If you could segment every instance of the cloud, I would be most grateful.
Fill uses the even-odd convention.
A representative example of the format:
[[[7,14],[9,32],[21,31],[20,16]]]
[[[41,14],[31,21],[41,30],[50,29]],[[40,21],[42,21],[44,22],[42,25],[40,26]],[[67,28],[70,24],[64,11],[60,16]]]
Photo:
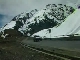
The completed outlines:
[[[1,18],[0,21],[0,27],[5,25],[6,24],[10,22],[13,17],[7,16],[3,16],[2,20]]]
[[[36,8],[39,9],[45,8],[44,7],[44,6],[50,3],[66,3],[66,0],[0,0],[0,13],[5,15],[14,16],[21,13],[21,12],[28,11],[29,11]],[[74,0],[68,0],[72,2],[72,1],[76,1]]]

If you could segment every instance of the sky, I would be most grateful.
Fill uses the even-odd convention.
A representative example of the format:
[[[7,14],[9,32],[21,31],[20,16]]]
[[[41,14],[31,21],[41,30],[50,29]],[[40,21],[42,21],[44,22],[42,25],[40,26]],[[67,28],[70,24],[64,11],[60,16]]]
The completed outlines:
[[[2,20],[4,16],[0,14],[0,19]],[[2,24],[3,23],[0,23],[0,28]]]
[[[15,16],[23,12],[28,12],[34,9],[38,9],[38,10],[42,9],[48,4],[55,4],[53,3],[57,4],[60,3],[65,4],[69,4],[70,2],[73,3],[79,3],[80,1],[80,0],[0,0],[0,27],[6,24]]]

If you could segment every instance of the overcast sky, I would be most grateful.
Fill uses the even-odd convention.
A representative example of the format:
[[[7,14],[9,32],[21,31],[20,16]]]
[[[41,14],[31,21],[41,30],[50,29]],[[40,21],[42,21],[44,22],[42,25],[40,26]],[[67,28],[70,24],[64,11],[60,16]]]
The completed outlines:
[[[69,2],[73,3],[79,3],[80,0],[79,1],[77,0],[0,0],[0,15],[4,16],[4,17],[0,19],[0,25],[3,25],[7,23],[15,16],[21,13],[26,11],[30,11],[34,9],[38,9],[38,10],[43,8],[48,4],[52,3],[59,4],[57,3],[68,4]],[[78,1],[79,2],[77,2],[77,1]]]

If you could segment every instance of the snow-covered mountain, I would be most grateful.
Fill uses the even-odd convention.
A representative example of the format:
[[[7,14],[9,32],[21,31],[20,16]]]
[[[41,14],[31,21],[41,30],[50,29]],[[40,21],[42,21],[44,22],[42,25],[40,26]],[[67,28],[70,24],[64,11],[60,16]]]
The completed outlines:
[[[38,35],[42,37],[53,38],[66,37],[70,37],[67,35],[74,35],[72,34],[76,35],[74,34],[80,35],[80,9],[76,9],[72,14],[68,16],[65,20],[60,26],[51,28],[47,29],[42,30],[32,35],[35,36],[33,35]],[[52,31],[50,32],[49,33],[49,29]]]
[[[13,29],[19,31],[24,35],[30,36],[37,32],[42,31],[40,30],[46,29],[47,31],[48,28],[52,28],[53,30],[53,27],[59,28],[57,27],[61,26],[62,23],[65,22],[65,18],[66,18],[71,14],[73,13],[75,9],[73,7],[61,4],[49,4],[45,6],[47,7],[43,9],[38,11],[37,9],[30,11],[32,12],[27,13],[25,12],[20,14],[16,16],[7,24],[2,28],[3,33],[5,29]]]
[[[4,30],[9,29],[13,29],[18,31],[18,29],[24,25],[26,21],[34,15],[38,10],[36,9],[33,10],[29,12],[30,13],[26,12],[22,13],[14,17],[10,22],[0,29],[1,31],[0,32],[3,32],[4,35]]]
[[[37,32],[43,29],[51,28],[55,26],[59,26],[59,24],[61,24],[67,16],[69,16],[72,12],[73,14],[74,8],[72,8],[72,7],[60,4],[57,5],[53,4],[48,4],[45,9],[43,9],[39,11],[34,15],[33,16],[32,18],[31,18],[27,21],[26,22],[23,26],[24,27],[19,28],[19,32],[20,31],[25,34],[29,33],[27,34],[31,35],[32,35],[32,34]]]

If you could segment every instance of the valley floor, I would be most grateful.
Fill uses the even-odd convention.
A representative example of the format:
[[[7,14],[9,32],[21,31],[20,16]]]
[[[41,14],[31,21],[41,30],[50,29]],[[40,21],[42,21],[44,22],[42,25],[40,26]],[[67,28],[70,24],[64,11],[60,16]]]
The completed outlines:
[[[44,54],[40,53],[39,52],[33,51],[20,45],[20,43],[19,43],[21,41],[21,39],[23,39],[23,38],[19,38],[19,39],[17,39],[18,41],[14,41],[12,42],[11,41],[9,42],[7,41],[6,43],[4,39],[4,42],[0,42],[0,60],[53,60],[54,58],[50,56],[44,55]],[[20,40],[20,41],[19,41]]]

